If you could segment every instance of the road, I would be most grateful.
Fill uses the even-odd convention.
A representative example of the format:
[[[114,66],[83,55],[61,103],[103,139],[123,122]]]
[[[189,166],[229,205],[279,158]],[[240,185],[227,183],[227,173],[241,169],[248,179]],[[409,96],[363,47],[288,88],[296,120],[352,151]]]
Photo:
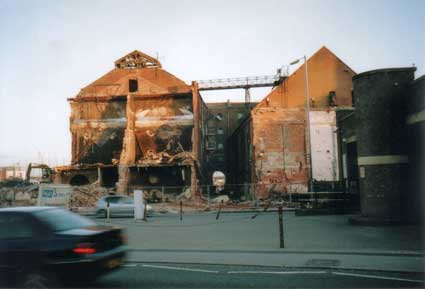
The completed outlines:
[[[155,263],[128,263],[121,269],[103,277],[89,287],[98,288],[224,288],[397,288],[404,287],[423,288],[425,284],[423,276],[407,274],[397,274],[391,273],[344,271],[287,269],[280,267],[229,266],[219,265],[200,265],[167,263],[169,264]]]

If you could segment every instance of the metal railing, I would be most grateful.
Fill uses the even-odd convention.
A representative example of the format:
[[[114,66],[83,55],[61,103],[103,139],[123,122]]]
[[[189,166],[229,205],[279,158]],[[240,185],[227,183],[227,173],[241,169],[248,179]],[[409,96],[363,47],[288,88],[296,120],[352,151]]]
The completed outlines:
[[[240,88],[247,89],[255,87],[272,87],[278,85],[288,76],[279,72],[278,74],[265,76],[246,77],[232,78],[226,78],[206,80],[202,80],[198,81],[198,88],[200,91],[205,90],[217,90],[232,89],[236,89]]]

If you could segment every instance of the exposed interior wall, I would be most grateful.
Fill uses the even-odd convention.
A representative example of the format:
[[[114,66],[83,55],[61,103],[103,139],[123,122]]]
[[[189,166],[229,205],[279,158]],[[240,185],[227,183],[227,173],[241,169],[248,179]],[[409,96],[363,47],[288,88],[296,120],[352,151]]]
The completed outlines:
[[[135,162],[141,164],[146,164],[150,163],[155,164],[163,163],[171,164],[176,161],[180,161],[184,157],[191,157],[184,153],[191,153],[194,147],[192,144],[192,136],[194,124],[194,120],[192,98],[190,94],[169,96],[154,98],[139,98],[135,100],[135,129],[136,141],[135,145],[136,151],[136,155]]]
[[[75,99],[71,100],[71,107],[70,128],[72,136],[72,164],[91,164],[96,163],[111,164],[119,161],[122,148],[122,141],[127,120],[126,117],[126,101],[120,98],[109,100],[93,100]]]
[[[305,119],[305,114],[304,110],[293,109],[289,110],[279,109],[257,109],[252,112],[253,132],[253,182],[258,183],[260,185],[255,192],[258,198],[268,198],[269,195],[275,193],[280,194],[288,192],[305,192],[307,189],[306,181],[308,172],[307,169],[305,155],[305,129],[304,125]]]

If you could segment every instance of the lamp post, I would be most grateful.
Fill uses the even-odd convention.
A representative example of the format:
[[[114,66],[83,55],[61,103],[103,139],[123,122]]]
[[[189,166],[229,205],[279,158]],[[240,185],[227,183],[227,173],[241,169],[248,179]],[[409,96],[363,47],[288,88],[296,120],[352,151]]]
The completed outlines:
[[[313,170],[311,150],[311,144],[310,121],[310,102],[309,91],[308,76],[307,59],[305,55],[303,57],[295,60],[290,63],[290,65],[294,65],[298,63],[301,59],[304,60],[304,76],[305,82],[306,104],[306,133],[305,131],[306,137],[306,157],[308,164],[308,174],[309,180],[308,179],[309,188],[309,192],[314,193],[315,205],[317,209],[317,196],[314,191],[313,184]]]

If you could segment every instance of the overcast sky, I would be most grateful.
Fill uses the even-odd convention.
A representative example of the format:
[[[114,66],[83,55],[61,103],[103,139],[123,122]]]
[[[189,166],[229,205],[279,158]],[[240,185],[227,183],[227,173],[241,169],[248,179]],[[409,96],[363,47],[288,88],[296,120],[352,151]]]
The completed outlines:
[[[257,0],[233,1],[229,0],[201,1],[78,1],[40,0],[36,1],[0,0],[0,166],[19,162],[24,165],[27,161],[47,161],[52,165],[68,163],[71,155],[69,124],[70,109],[66,99],[75,96],[80,89],[112,69],[115,60],[136,49],[153,56],[157,53],[165,69],[185,81],[226,77],[266,75],[274,74],[276,69],[305,54],[309,57],[324,44],[356,72],[361,72],[373,69],[416,65],[418,69],[416,73],[417,78],[425,73],[425,0],[376,1],[370,0],[336,1],[277,1]],[[203,94],[206,101],[243,101],[243,91],[231,91]],[[260,100],[270,89],[260,89],[251,93],[254,100]]]

